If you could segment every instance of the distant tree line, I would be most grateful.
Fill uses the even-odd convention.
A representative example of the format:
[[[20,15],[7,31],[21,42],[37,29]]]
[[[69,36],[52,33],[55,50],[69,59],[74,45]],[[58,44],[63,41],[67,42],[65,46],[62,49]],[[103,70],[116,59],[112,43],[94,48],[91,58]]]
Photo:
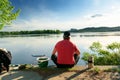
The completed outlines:
[[[35,30],[33,31],[12,31],[10,32],[6,31],[2,31],[1,30],[0,35],[18,35],[31,34],[58,34],[62,32],[59,30]]]
[[[118,27],[89,27],[81,29],[76,29],[72,28],[72,29],[68,31],[73,32],[107,32],[120,31],[120,26],[116,26]]]

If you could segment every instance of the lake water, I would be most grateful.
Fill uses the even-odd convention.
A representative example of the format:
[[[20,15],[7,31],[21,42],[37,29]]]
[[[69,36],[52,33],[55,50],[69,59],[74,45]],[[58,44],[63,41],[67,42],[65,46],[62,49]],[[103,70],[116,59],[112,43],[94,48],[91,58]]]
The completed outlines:
[[[42,55],[44,54],[49,57],[51,56],[51,53],[54,47],[57,42],[63,39],[63,34],[51,34],[47,35],[32,35],[16,36],[12,36],[0,37],[0,46],[1,48],[5,48],[10,51],[11,51],[13,59],[12,57],[12,64],[37,64],[36,58],[31,56],[34,55]],[[71,33],[71,41],[76,44],[79,49],[81,53],[81,58],[84,51],[85,52],[89,52],[90,50],[89,51],[89,46],[94,42],[98,41],[104,46],[113,42],[120,42],[120,32],[109,32],[111,33],[105,32],[101,32],[103,33]],[[85,65],[85,62],[80,59],[78,63],[78,65]],[[53,65],[53,63],[50,59],[49,64],[49,65]]]

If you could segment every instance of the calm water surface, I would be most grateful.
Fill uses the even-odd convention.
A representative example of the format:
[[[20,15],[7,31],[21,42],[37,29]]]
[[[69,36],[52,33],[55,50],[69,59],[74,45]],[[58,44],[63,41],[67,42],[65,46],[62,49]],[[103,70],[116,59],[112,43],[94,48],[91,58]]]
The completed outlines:
[[[42,55],[44,54],[49,57],[51,56],[51,53],[53,49],[55,44],[59,41],[63,39],[62,36],[64,34],[59,34],[55,35],[51,34],[52,35],[42,35],[32,36],[28,35],[24,36],[4,37],[0,37],[0,46],[1,48],[5,48],[11,51],[12,53],[13,58],[12,60],[12,64],[37,64],[36,58],[31,56],[32,55]],[[113,32],[111,33],[71,33],[71,41],[76,44],[79,49],[81,53],[81,57],[83,53],[84,52],[86,51],[89,52],[89,46],[94,42],[98,41],[104,46],[113,42],[120,42],[120,34],[119,32],[113,33]],[[80,59],[78,63],[78,65],[85,65],[85,62]],[[52,61],[49,61],[49,65],[53,65]]]

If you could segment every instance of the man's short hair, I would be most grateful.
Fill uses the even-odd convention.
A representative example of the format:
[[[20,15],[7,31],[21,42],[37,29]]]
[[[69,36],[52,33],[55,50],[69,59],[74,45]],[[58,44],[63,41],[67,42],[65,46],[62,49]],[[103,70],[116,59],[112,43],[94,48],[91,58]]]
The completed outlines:
[[[65,31],[63,36],[65,37],[63,38],[68,38],[70,36],[70,32],[69,31]]]

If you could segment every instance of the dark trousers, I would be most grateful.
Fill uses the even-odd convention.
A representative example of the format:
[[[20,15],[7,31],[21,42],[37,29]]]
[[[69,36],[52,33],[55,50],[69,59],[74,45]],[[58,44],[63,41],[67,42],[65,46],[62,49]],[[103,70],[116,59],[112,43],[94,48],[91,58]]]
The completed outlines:
[[[70,68],[77,64],[78,61],[80,57],[78,56],[80,55],[74,54],[75,64],[58,64],[57,61],[57,56],[56,55],[52,55],[51,58],[52,61],[56,64],[58,68]]]

